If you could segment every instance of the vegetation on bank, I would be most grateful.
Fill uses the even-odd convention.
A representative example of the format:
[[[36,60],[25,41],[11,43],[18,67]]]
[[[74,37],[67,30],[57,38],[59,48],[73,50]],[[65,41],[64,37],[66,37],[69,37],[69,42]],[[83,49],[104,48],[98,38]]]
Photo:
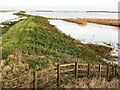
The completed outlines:
[[[99,45],[88,44],[84,44],[80,43],[80,41],[74,39],[61,32],[54,26],[49,24],[48,19],[38,16],[29,16],[29,17],[17,23],[16,23],[7,29],[7,32],[4,33],[2,39],[2,55],[3,60],[1,61],[2,71],[3,80],[6,79],[14,78],[19,76],[22,75],[28,71],[35,70],[41,70],[45,68],[57,65],[58,63],[62,64],[67,63],[71,63],[77,61],[81,63],[103,64],[105,64],[106,63],[102,60],[105,58],[106,59],[113,59],[113,58],[110,54],[110,53],[112,50],[111,48]]]

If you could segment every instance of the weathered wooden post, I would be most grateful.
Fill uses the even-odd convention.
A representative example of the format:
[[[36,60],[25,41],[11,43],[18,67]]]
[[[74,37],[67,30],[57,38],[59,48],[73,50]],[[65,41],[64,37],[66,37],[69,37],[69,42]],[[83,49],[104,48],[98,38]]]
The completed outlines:
[[[74,74],[75,80],[78,76],[78,62],[76,60],[74,70]]]
[[[88,67],[87,76],[89,79],[90,71],[90,64],[88,64]]]
[[[37,71],[34,71],[33,74],[33,86],[34,90],[37,90]]]
[[[117,75],[117,65],[115,65],[115,75]]]
[[[107,65],[106,74],[108,80],[109,78],[109,65]]]
[[[60,86],[60,65],[58,63],[57,68],[57,88],[61,87]]]
[[[98,69],[99,73],[99,77],[101,77],[101,67],[100,63]]]
[[[112,78],[114,75],[114,65],[112,65]]]

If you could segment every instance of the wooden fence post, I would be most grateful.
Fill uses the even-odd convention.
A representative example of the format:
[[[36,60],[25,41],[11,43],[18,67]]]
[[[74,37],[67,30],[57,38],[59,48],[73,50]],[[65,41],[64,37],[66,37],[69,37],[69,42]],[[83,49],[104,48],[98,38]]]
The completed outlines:
[[[88,64],[88,67],[87,76],[89,79],[90,71],[90,64]]]
[[[107,65],[107,69],[106,74],[108,80],[109,78],[109,65]]]
[[[58,63],[57,68],[57,88],[61,87],[60,86],[60,65]]]
[[[101,65],[99,63],[99,68],[98,69],[99,73],[99,77],[101,77]]]
[[[112,65],[112,78],[114,75],[114,65]]]
[[[75,63],[74,74],[75,80],[78,76],[78,62],[76,61]]]
[[[117,75],[117,65],[115,65],[115,75]]]
[[[37,71],[34,71],[33,74],[33,86],[34,90],[37,90]]]

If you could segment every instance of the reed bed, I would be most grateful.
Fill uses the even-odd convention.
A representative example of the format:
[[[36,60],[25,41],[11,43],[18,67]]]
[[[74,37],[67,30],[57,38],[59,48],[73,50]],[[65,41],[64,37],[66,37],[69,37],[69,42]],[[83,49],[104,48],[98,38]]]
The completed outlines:
[[[118,19],[108,19],[94,18],[74,18],[76,19],[70,18],[62,18],[59,20],[61,20],[65,21],[79,24],[83,25],[87,25],[87,23],[94,23],[98,24],[107,25],[113,26],[120,27],[120,20]]]
[[[87,22],[100,24],[107,25],[120,27],[120,20],[116,19],[99,19],[95,18],[89,19],[91,18],[86,18],[84,19],[88,21]]]
[[[71,18],[67,19],[61,19],[61,20],[69,22],[75,23],[83,25],[87,25],[87,20],[86,20],[79,18],[75,19]]]

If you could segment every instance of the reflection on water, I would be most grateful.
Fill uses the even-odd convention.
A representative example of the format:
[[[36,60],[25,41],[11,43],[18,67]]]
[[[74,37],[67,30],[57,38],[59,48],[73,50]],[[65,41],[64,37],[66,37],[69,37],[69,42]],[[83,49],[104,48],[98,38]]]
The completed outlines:
[[[114,48],[114,52],[113,50],[112,54],[118,56],[118,45],[117,47],[118,39],[118,29],[117,27],[102,25],[90,23],[89,22],[87,26],[78,25],[78,24],[67,22],[60,20],[49,20],[51,24],[56,26],[59,30],[68,35],[69,35],[74,38],[79,40],[84,43],[89,43],[103,45],[108,46]],[[119,61],[115,62],[113,63],[119,63],[117,62]]]

